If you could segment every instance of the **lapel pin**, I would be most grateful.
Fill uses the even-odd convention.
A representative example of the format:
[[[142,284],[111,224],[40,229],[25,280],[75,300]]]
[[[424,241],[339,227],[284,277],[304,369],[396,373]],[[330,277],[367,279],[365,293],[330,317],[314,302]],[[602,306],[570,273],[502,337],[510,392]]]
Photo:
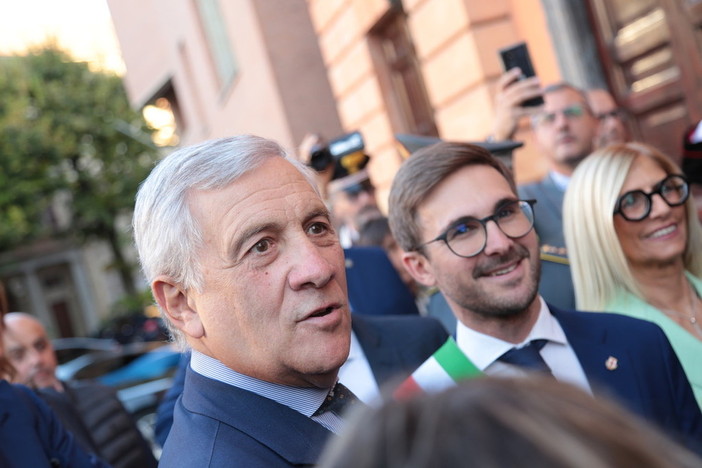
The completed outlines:
[[[612,371],[617,369],[618,367],[618,359],[612,356],[611,356],[605,361],[605,366],[608,370]]]

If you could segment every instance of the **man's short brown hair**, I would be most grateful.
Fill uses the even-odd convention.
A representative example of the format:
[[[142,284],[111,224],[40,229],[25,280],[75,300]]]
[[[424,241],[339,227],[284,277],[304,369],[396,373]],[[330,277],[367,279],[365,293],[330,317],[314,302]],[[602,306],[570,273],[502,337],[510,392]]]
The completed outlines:
[[[417,212],[420,205],[443,180],[462,167],[476,165],[485,165],[494,168],[506,179],[514,193],[517,193],[513,176],[508,168],[484,148],[472,144],[464,143],[440,142],[416,151],[403,163],[395,177],[391,189],[389,200],[389,222],[394,237],[404,251],[416,251],[422,243],[420,226],[418,225]]]

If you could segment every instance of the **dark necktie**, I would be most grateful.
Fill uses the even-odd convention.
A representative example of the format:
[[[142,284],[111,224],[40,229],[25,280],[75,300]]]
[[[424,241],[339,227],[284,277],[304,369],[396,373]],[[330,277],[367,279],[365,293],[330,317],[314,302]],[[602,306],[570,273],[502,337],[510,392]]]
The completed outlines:
[[[540,372],[552,376],[552,372],[540,354],[540,350],[544,347],[548,340],[543,339],[531,340],[526,346],[519,348],[513,348],[498,358],[498,361],[505,362],[520,367]]]
[[[326,412],[330,411],[339,416],[350,407],[359,401],[357,397],[349,389],[339,382],[338,381],[329,393],[320,407],[312,416],[318,416]]]

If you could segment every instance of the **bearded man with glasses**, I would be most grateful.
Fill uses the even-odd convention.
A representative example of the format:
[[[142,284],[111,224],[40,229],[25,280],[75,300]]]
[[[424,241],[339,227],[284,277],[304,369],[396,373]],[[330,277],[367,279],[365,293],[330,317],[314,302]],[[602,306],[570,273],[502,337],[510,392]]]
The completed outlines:
[[[400,168],[392,185],[389,203],[389,216],[392,232],[403,251],[403,264],[417,282],[440,289],[458,320],[456,339],[458,347],[477,369],[488,375],[509,376],[527,375],[533,370],[550,373],[557,380],[571,383],[598,397],[613,396],[632,411],[653,423],[698,453],[702,453],[702,416],[682,367],[661,329],[654,324],[620,315],[565,311],[548,304],[537,292],[540,273],[539,245],[533,226],[541,211],[534,213],[534,201],[520,199],[510,172],[486,150],[470,144],[439,143],[415,152]]]

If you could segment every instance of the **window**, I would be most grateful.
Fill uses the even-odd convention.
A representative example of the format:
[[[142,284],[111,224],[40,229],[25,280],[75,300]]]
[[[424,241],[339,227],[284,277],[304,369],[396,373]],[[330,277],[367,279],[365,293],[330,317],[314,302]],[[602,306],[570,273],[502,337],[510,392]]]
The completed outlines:
[[[396,133],[407,133],[430,136],[438,136],[433,116],[433,110],[427,96],[416,55],[404,14],[401,10],[394,8],[370,31],[371,52],[378,72],[381,87],[388,109],[393,129]]]
[[[231,47],[223,17],[221,13],[218,0],[196,0],[196,4],[198,9],[201,23],[209,48],[210,53],[215,67],[221,88],[227,88],[231,83],[235,77],[238,71],[238,66]]]

